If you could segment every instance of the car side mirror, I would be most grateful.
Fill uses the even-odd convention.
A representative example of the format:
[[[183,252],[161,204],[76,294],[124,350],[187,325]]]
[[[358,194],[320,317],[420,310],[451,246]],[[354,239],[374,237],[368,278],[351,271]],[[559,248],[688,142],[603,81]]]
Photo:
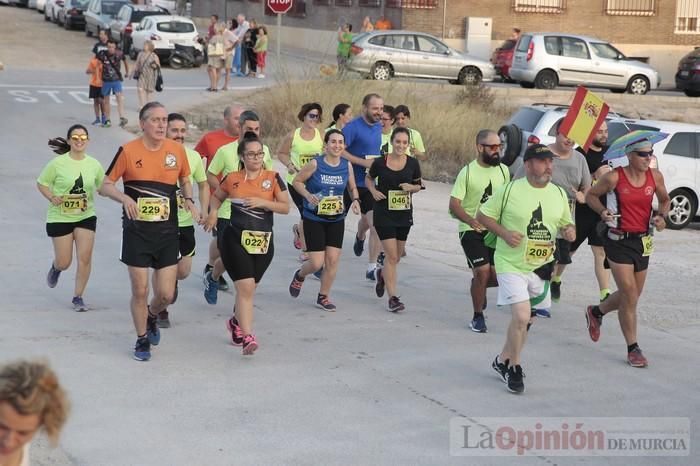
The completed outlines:
[[[444,53],[444,55],[451,55],[452,53],[453,52],[449,49],[446,49]]]

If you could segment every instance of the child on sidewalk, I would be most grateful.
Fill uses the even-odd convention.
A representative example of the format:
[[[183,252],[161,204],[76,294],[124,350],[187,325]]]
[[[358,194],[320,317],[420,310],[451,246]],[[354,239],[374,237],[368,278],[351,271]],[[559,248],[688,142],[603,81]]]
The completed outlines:
[[[268,38],[266,29],[263,25],[258,28],[258,33],[256,42],[253,50],[256,54],[257,62],[257,78],[265,78],[264,70],[265,72],[267,49],[268,51]]]
[[[85,73],[91,75],[89,87],[89,98],[93,100],[93,104],[95,119],[91,124],[95,126],[105,124],[106,118],[102,109],[102,97],[101,90],[103,82],[102,79],[102,63],[94,56],[90,61]]]

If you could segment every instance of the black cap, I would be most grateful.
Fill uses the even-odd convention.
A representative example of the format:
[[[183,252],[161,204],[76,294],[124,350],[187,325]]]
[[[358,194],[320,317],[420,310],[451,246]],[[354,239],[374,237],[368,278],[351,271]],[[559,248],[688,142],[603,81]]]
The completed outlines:
[[[552,151],[546,145],[538,144],[527,147],[522,160],[526,161],[532,159],[540,159],[553,158],[555,157]]]

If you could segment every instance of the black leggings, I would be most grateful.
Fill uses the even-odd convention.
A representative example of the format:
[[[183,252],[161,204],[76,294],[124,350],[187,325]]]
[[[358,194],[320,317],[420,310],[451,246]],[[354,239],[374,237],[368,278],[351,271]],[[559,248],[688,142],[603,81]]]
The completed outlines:
[[[248,66],[248,72],[251,73],[255,73],[257,70],[257,58],[256,51],[255,53],[253,47],[247,47],[246,45],[245,49],[247,58]]]

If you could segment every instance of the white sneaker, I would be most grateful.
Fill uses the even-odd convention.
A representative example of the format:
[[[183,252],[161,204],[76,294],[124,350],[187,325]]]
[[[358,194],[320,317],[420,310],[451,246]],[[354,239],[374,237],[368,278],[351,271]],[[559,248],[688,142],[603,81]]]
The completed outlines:
[[[259,74],[258,73],[257,78],[265,78],[265,75],[263,74]]]

